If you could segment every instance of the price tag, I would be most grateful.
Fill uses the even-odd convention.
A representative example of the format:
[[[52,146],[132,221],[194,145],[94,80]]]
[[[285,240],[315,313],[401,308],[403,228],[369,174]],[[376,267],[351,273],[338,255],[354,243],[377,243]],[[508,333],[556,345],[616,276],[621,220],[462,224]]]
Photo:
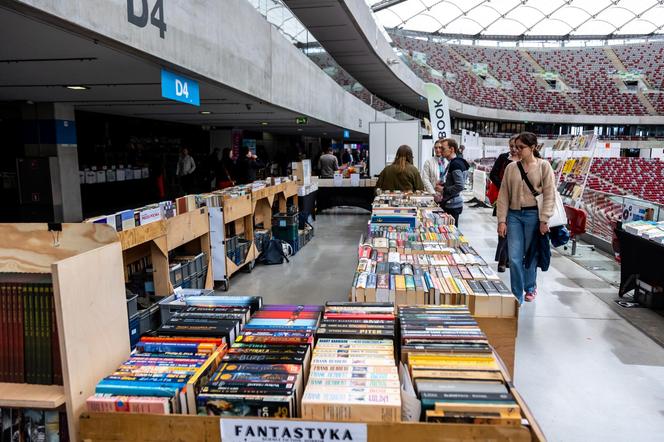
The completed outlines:
[[[328,422],[296,421],[277,419],[273,420],[257,419],[225,419],[220,419],[221,431],[221,441],[226,442],[329,442],[342,441],[367,442],[367,424]]]

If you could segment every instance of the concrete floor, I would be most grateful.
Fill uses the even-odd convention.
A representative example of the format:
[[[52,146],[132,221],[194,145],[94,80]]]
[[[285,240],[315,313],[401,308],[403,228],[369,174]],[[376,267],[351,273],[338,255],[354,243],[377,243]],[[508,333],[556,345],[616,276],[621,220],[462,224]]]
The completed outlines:
[[[587,269],[564,256],[554,252],[550,271],[538,275],[539,295],[535,303],[524,304],[520,312],[515,369],[515,384],[534,414],[545,434],[551,441],[664,441],[664,349],[616,313],[603,299],[617,296],[616,288]],[[338,210],[318,216],[315,238],[287,264],[269,267],[259,266],[250,274],[240,274],[232,278],[230,293],[262,295],[267,303],[322,303],[326,300],[346,300],[350,283],[357,261],[357,245],[361,234],[366,231],[367,212]],[[493,258],[496,243],[495,220],[488,209],[467,209],[461,216],[460,227],[476,250],[489,261]],[[500,275],[509,287],[509,276],[506,272]]]

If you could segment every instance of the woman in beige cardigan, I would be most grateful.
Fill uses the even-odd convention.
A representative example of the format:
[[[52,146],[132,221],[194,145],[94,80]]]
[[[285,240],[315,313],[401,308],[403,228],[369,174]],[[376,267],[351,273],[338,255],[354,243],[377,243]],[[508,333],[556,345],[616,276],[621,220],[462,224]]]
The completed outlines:
[[[524,262],[525,255],[536,235],[548,232],[548,222],[553,213],[555,201],[555,182],[553,170],[549,162],[540,158],[537,139],[533,133],[525,132],[519,135],[515,141],[516,147],[519,152],[520,161],[511,163],[506,167],[497,202],[498,234],[502,237],[507,236],[509,254],[511,290],[521,304],[524,300],[531,303],[536,297],[536,278],[537,267],[535,262],[536,254],[532,256],[531,262]],[[536,198],[529,189],[522,175],[521,168],[537,194],[543,194],[543,202],[538,210]]]

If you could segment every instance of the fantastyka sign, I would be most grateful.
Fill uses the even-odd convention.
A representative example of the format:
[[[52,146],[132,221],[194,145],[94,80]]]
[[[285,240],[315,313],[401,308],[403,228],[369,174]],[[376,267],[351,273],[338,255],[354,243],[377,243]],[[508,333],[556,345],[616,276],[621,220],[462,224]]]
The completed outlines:
[[[331,422],[294,421],[280,420],[224,419],[221,422],[221,434],[223,442],[333,442],[342,441],[367,442],[367,424],[351,424]]]

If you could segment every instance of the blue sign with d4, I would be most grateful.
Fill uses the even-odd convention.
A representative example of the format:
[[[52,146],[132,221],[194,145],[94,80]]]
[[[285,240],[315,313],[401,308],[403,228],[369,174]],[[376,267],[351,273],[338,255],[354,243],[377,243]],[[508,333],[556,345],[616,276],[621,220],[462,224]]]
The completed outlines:
[[[183,76],[161,69],[161,79],[162,97],[189,104],[196,106],[200,106],[200,99],[198,82]]]

